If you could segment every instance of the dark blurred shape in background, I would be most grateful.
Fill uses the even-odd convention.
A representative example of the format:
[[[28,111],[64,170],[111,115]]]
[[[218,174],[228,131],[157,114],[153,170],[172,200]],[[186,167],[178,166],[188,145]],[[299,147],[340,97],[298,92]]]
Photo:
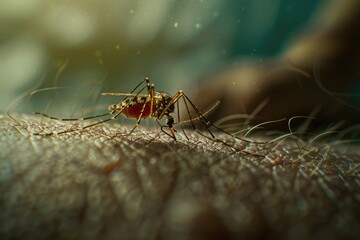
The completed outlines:
[[[94,1],[85,0],[69,1],[30,0],[0,1],[0,109],[4,109],[18,94],[30,88],[43,79],[41,87],[58,86],[82,87],[97,93],[101,91],[128,91],[146,75],[156,84],[157,88],[172,93],[179,89],[185,89],[196,79],[213,68],[225,65],[236,65],[244,58],[250,58],[260,62],[267,56],[272,56],[278,53],[286,42],[311,19],[321,1],[271,0],[226,0],[222,1],[208,0],[184,1],[155,0],[151,1],[112,0]],[[42,101],[46,102],[48,97],[42,97]]]

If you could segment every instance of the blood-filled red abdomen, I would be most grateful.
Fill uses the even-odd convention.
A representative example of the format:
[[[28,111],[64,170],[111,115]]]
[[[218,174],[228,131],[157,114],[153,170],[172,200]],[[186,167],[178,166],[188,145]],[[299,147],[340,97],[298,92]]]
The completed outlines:
[[[141,118],[147,118],[151,117],[150,114],[150,103],[145,103],[145,107],[144,110],[143,109],[144,105],[143,103],[138,103],[136,104],[128,107],[123,110],[122,113],[125,116],[129,118],[133,118],[137,119],[140,117],[142,110],[143,110],[143,112]],[[154,103],[152,112],[155,112],[155,105]]]

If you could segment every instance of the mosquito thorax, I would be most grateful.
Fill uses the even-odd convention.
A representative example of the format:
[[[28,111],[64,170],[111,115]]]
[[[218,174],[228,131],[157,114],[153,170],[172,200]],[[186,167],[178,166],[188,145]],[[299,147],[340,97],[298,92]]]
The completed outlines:
[[[169,107],[168,105],[172,100],[172,96],[170,94],[162,92],[159,92],[161,93],[157,93],[161,96],[160,100],[161,99],[157,104],[156,108],[159,113],[163,112],[165,110],[165,115],[166,115],[170,114],[174,112],[175,108],[174,104],[171,104]],[[164,109],[166,108],[166,110]]]

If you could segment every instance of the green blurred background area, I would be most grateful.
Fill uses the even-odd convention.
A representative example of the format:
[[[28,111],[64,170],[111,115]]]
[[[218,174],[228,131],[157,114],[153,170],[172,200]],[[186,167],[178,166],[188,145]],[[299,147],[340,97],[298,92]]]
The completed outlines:
[[[128,92],[145,76],[149,76],[156,88],[174,94],[178,89],[190,90],[191,84],[202,75],[214,69],[228,64],[235,65],[244,59],[252,58],[261,62],[263,58],[276,55],[295,34],[300,29],[309,22],[323,1],[271,0],[104,0],[65,0],[61,1],[49,0],[0,0],[0,109],[4,110],[19,94],[38,84],[38,88],[60,86],[66,86],[75,90],[75,94],[84,94],[96,103],[100,92]],[[76,102],[84,98],[70,97],[61,89],[56,92],[59,102],[76,109]],[[51,94],[39,93],[34,99],[32,104],[46,104]]]

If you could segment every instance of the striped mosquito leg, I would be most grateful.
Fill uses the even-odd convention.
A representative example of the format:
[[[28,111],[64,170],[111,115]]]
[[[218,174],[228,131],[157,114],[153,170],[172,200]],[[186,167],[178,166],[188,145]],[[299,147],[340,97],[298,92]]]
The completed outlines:
[[[60,118],[53,116],[48,115],[40,112],[33,112],[34,114],[41,115],[47,118],[61,121],[79,121],[92,119],[101,117],[105,116],[110,115],[110,113],[106,113],[93,116],[81,118]]]
[[[208,132],[211,136],[212,138],[216,138],[215,137],[211,131],[210,132],[209,126],[211,126],[211,122],[207,120],[197,108],[187,97],[184,93],[182,93],[183,99],[188,115],[189,115],[191,124],[194,130],[198,132],[195,126],[195,125],[191,119],[193,119],[192,118],[187,102],[188,100],[190,104],[195,111],[202,123]],[[203,135],[202,133],[201,135]]]
[[[146,86],[148,90],[148,98],[150,98],[150,116],[152,116],[152,112],[154,103],[154,98],[155,92],[154,85],[152,84],[150,84],[149,79],[146,77],[147,78],[143,79],[147,81],[147,85]],[[137,120],[137,122],[133,128],[129,133],[128,135],[131,135],[134,130],[139,126],[143,116],[143,114],[145,110],[146,104],[147,106],[146,101],[143,106],[139,116]]]
[[[81,130],[97,125],[114,119],[113,117],[111,118],[99,121],[95,123],[82,127],[78,129],[72,129],[59,132],[45,133],[33,133],[33,135],[49,136],[62,134],[72,132],[79,130]],[[77,118],[73,119],[69,118],[64,119],[51,116],[41,113],[39,113],[35,112],[35,113],[46,117],[52,119],[62,121],[74,121],[87,120],[101,117],[105,116],[110,115],[110,113],[102,114],[99,115],[82,118]]]
[[[254,142],[238,137],[218,127],[205,118],[205,117],[199,110],[185,94],[183,94],[183,95],[191,105],[192,107],[199,116],[203,123],[207,128],[211,126],[220,131],[230,136],[235,138],[236,139],[249,143],[254,143]],[[261,143],[259,144],[263,144],[265,143]],[[211,135],[213,136],[212,133]]]
[[[140,82],[130,93],[130,94],[135,92],[144,82],[146,82],[146,86],[143,88],[142,89],[140,92],[150,84],[149,78],[147,77],[146,77],[141,81]]]
[[[180,101],[176,101],[177,107],[177,120],[181,128],[183,133],[187,140],[189,140],[189,139],[183,127],[180,122],[181,122],[180,117],[179,102]]]

